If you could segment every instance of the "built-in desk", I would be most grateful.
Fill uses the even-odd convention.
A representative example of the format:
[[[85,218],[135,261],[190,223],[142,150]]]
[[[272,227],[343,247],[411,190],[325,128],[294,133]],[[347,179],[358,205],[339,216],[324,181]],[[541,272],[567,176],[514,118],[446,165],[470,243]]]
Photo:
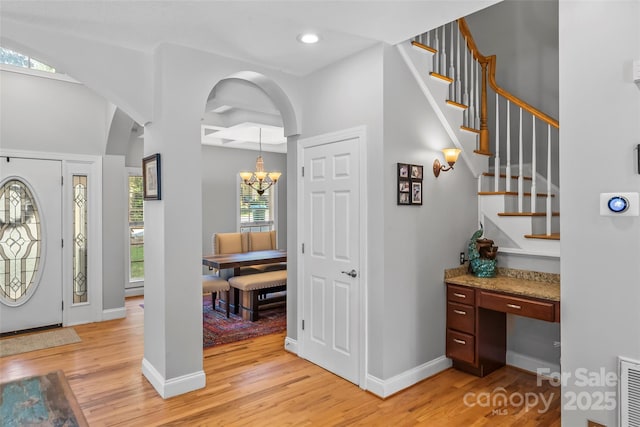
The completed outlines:
[[[483,376],[505,365],[506,355],[506,314],[509,313],[551,322],[560,322],[560,288],[559,275],[500,268],[496,278],[481,278],[465,273],[465,269],[459,268],[445,271],[445,283],[447,287],[447,312],[446,355],[453,360],[453,367],[479,376]]]

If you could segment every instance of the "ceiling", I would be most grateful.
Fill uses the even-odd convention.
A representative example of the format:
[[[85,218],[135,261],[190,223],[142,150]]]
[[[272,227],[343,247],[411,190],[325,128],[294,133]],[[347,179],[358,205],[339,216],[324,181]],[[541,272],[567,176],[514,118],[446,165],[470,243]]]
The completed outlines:
[[[340,0],[332,1],[310,0],[287,1],[159,0],[74,0],[44,1],[0,0],[0,44],[10,48],[3,38],[11,39],[11,35],[2,33],[3,22],[24,23],[117,46],[152,53],[161,43],[172,43],[236,59],[299,76],[304,76],[380,42],[396,44],[423,32],[496,3],[501,0],[373,0]],[[304,45],[297,40],[298,35],[310,31],[317,32],[321,41],[313,45]],[[273,126],[273,121],[246,117],[240,122],[223,124],[225,128],[247,122],[239,131],[256,123]],[[240,138],[229,132],[222,138],[208,137],[213,143]],[[242,108],[229,105],[232,109],[218,114],[238,113]],[[222,121],[217,119],[208,124],[220,127]],[[214,129],[202,130],[208,134]]]

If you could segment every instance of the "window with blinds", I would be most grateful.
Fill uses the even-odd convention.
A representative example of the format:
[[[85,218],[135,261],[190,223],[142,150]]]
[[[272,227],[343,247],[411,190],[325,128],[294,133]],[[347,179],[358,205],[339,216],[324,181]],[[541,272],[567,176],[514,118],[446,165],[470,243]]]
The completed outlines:
[[[240,232],[257,231],[270,231],[275,229],[274,224],[274,220],[275,212],[273,192],[274,188],[272,187],[266,190],[262,195],[258,195],[258,193],[249,186],[240,181]]]
[[[142,176],[129,176],[129,192],[128,213],[130,244],[130,281],[135,281],[144,279],[144,227],[143,204],[143,183]]]

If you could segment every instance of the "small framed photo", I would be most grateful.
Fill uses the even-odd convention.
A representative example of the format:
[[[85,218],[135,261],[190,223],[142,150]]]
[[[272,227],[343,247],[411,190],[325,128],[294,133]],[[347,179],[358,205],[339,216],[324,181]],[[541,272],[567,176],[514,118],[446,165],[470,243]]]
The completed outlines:
[[[410,193],[408,192],[406,193],[398,193],[398,205],[409,205],[411,204],[410,197]]]
[[[409,164],[399,163],[397,164],[398,170],[398,177],[401,178],[409,178]]]
[[[143,174],[143,196],[144,200],[161,200],[161,169],[160,154],[158,153],[143,158],[142,166]]]
[[[411,179],[422,180],[423,178],[423,166],[419,165],[411,165]]]
[[[404,193],[409,193],[410,191],[410,182],[407,180],[401,180],[403,181],[399,181],[399,184],[398,191]]]
[[[422,182],[412,182],[411,185],[411,204],[420,205],[422,205]]]

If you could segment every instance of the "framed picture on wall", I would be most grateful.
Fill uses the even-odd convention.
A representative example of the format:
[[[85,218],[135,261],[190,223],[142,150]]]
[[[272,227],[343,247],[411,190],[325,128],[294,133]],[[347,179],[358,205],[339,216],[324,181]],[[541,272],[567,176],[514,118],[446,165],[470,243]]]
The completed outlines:
[[[418,205],[422,205],[422,182],[412,182],[411,185],[411,204]]]
[[[424,179],[423,178],[423,166],[419,165],[411,165],[411,179],[420,180]]]
[[[161,169],[160,154],[158,153],[143,158],[142,166],[143,174],[143,196],[144,200],[161,200]]]

